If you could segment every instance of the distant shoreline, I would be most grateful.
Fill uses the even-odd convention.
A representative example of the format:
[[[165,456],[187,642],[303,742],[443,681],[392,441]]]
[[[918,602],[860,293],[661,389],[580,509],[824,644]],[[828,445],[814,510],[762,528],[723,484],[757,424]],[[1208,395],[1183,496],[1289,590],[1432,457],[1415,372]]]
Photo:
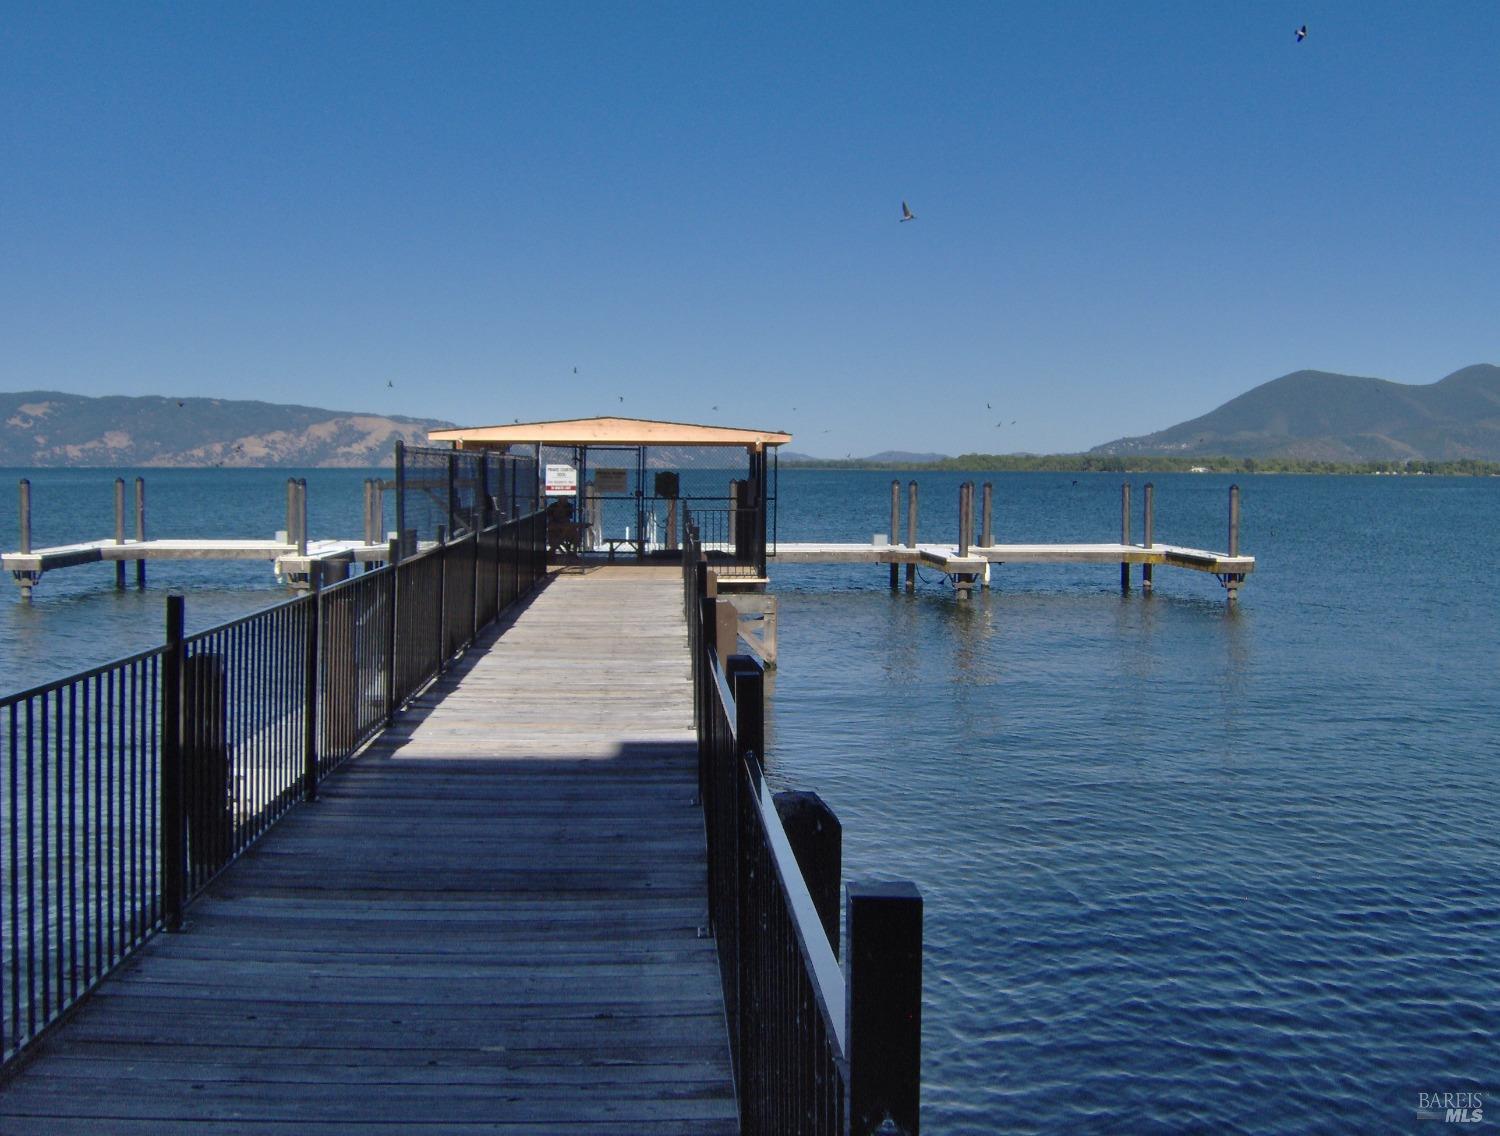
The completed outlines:
[[[1069,454],[1025,456],[970,454],[928,463],[876,461],[869,459],[796,459],[780,461],[780,469],[954,471],[990,472],[1133,473],[1301,474],[1388,476],[1500,476],[1500,463],[1470,459],[1443,461],[1328,462],[1275,458],[1194,457],[1180,458],[1141,455],[1129,457]]]

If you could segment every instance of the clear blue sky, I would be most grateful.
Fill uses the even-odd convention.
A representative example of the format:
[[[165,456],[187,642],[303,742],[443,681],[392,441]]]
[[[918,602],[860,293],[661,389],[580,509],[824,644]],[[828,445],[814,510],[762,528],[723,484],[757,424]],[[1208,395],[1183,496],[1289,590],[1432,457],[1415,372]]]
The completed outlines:
[[[0,2],[0,389],[253,398],[480,423],[612,413],[791,430],[795,449],[833,457],[895,448],[952,452],[1072,451],[1193,417],[1266,380],[1306,367],[1423,383],[1500,355],[1500,3],[861,4],[84,4]],[[897,222],[905,198],[918,220]]]

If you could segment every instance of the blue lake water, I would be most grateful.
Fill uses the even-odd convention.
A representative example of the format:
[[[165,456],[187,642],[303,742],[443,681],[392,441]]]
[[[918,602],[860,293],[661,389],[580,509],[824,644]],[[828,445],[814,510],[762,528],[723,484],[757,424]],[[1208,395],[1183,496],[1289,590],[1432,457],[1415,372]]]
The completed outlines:
[[[767,742],[773,778],[821,793],[844,821],[846,876],[912,878],[925,894],[924,1127],[929,1133],[1410,1131],[1422,1092],[1481,1092],[1500,1111],[1500,791],[1495,734],[1500,608],[1488,586],[1500,555],[1500,479],[1243,477],[1242,546],[1258,563],[1233,611],[1214,577],[1159,567],[1156,595],[1119,594],[1117,568],[998,567],[994,589],[959,605],[944,577],[926,571],[915,596],[889,593],[885,568],[772,568],[782,608]],[[163,589],[188,588],[190,625],[204,627],[283,596],[266,565],[152,564],[148,591],[114,593],[112,566],[72,569],[45,577],[30,607],[0,596],[0,687],[12,690],[159,642]],[[147,471],[151,535],[268,536],[284,525],[284,471]],[[995,483],[1000,541],[1118,539],[1119,475],[971,475]],[[864,540],[889,528],[890,474],[783,470],[777,529],[782,539]],[[111,471],[33,471],[36,545],[112,532]],[[1168,543],[1224,548],[1227,477],[1156,474],[1156,539]],[[366,471],[307,470],[313,535],[357,535]],[[922,475],[922,539],[953,540],[959,475]],[[14,548],[15,497],[0,494],[0,543]]]

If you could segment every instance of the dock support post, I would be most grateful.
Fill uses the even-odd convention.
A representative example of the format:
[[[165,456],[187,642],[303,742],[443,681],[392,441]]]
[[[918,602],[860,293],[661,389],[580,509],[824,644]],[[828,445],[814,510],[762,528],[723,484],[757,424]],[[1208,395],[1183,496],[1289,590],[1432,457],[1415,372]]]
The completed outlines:
[[[900,522],[900,479],[893,479],[891,483],[891,507],[889,537],[890,544],[894,546],[899,542]],[[889,586],[892,591],[897,590],[899,583],[899,565],[893,560],[890,565],[889,580]]]
[[[303,772],[303,801],[310,802],[317,800],[318,764],[317,757],[318,649],[319,627],[322,611],[321,586],[321,563],[314,561],[308,564],[307,578],[310,594],[307,599],[307,611],[304,644]]]
[[[297,543],[296,526],[296,480],[289,477],[286,482],[286,543],[295,547]]]
[[[1143,547],[1149,550],[1153,547],[1154,512],[1154,484],[1149,482],[1144,486],[1143,507]],[[1142,586],[1144,591],[1150,593],[1153,588],[1153,566],[1149,561],[1142,565]]]
[[[919,1136],[923,900],[914,884],[903,881],[883,883],[849,883],[847,890],[846,1029],[849,1068],[848,1103],[851,1133],[865,1134],[890,1131]]]
[[[959,488],[959,538],[957,552],[960,557],[968,557],[973,538],[974,482],[966,481]],[[974,586],[975,578],[974,573],[964,572],[951,573],[957,599],[964,600],[969,599]]]
[[[774,795],[776,810],[826,935],[836,957],[839,952],[839,928],[841,889],[841,851],[842,829],[837,816],[815,792],[785,791]]]
[[[971,513],[971,502],[972,482],[965,481],[959,487],[958,556],[968,556]]]
[[[146,539],[145,477],[137,476],[134,483],[136,522],[136,539],[138,543],[144,543]],[[146,567],[144,554],[136,559],[136,588],[143,591],[146,585]]]
[[[115,525],[114,541],[116,545],[123,545],[125,541],[125,479],[118,476],[114,482],[114,503]],[[116,560],[115,565],[115,590],[124,590],[126,585],[126,568],[123,560]]]
[[[23,554],[29,554],[31,550],[31,484],[29,479],[21,478],[18,485],[19,496],[18,507],[20,550]],[[23,601],[30,601],[32,597],[32,590],[41,573],[18,572],[13,575],[21,588],[21,597]]]
[[[20,531],[19,535],[20,543],[20,551],[24,554],[29,554],[31,550],[32,529],[31,522],[31,484],[29,479],[23,478],[19,480],[19,499],[18,506]]]
[[[993,483],[987,481],[982,485],[981,526],[980,547],[987,548],[993,545]],[[981,586],[987,589],[990,585],[990,575],[988,560],[980,580]]]
[[[396,537],[389,540],[386,566],[391,570],[389,623],[386,630],[385,655],[385,718],[387,727],[393,722],[398,709],[396,675],[397,655],[400,575],[397,569],[400,557],[400,542]]]
[[[1238,484],[1233,484],[1229,490],[1228,555],[1236,558],[1239,554],[1240,496]],[[1232,606],[1237,602],[1237,591],[1241,576],[1229,575],[1225,579],[1228,603]]]
[[[919,491],[917,480],[911,479],[908,485],[907,534],[906,544],[909,549],[915,551],[917,544]],[[916,569],[915,561],[906,565],[905,588],[908,593],[914,592]]]
[[[297,500],[298,531],[297,536],[297,551],[300,556],[306,556],[308,547],[307,483],[305,478],[299,478],[297,482],[296,490]]]
[[[168,594],[166,605],[166,651],[162,659],[160,789],[162,884],[162,906],[164,926],[169,933],[181,930],[186,860],[182,791],[182,680],[184,656],[184,597],[180,594]]]
[[[1124,481],[1121,488],[1121,545],[1127,547],[1130,543],[1130,482]],[[1128,593],[1130,589],[1130,566],[1128,561],[1122,560],[1120,564],[1120,585],[1122,593]]]

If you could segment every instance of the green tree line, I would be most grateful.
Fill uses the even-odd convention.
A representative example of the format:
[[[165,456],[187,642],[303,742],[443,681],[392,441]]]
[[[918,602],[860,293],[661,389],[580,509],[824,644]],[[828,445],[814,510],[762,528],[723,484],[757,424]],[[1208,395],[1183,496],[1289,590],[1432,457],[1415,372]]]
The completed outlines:
[[[1114,473],[1189,472],[1200,469],[1215,473],[1241,474],[1258,473],[1364,475],[1500,476],[1500,462],[1465,459],[1450,461],[1401,461],[1339,462],[1276,458],[1132,456],[1110,456],[1083,454],[1025,455],[966,454],[932,463],[897,463],[859,459],[793,459],[780,462],[784,468],[959,471],[986,472],[1097,472]]]

